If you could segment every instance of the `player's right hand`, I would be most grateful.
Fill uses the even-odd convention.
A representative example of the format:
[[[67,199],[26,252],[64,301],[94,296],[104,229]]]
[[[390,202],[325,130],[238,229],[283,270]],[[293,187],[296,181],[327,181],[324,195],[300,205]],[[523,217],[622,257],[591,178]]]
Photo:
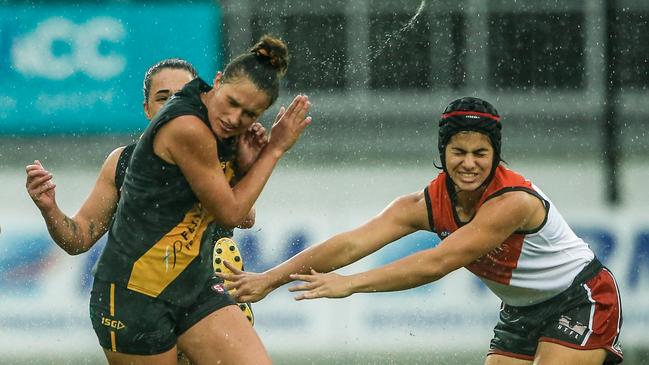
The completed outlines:
[[[238,137],[237,144],[237,148],[236,165],[238,170],[236,172],[242,176],[248,171],[257,159],[261,150],[265,147],[268,142],[268,138],[266,134],[266,129],[259,123],[255,121],[246,132]]]
[[[260,273],[247,272],[240,270],[229,262],[227,261],[223,261],[224,264],[232,273],[217,272],[214,274],[226,281],[225,288],[229,291],[236,288],[232,295],[236,302],[240,303],[247,302],[256,302],[262,299],[270,293],[275,288],[271,286],[271,281],[266,274]]]
[[[52,180],[53,176],[49,171],[45,170],[39,160],[35,160],[34,163],[26,166],[26,188],[29,195],[40,210],[44,212],[48,211],[56,206],[55,193],[56,184]]]
[[[272,128],[268,145],[273,148],[277,148],[283,153],[289,150],[297,140],[303,131],[311,122],[312,118],[307,116],[311,104],[310,103],[307,96],[303,95],[297,95],[281,117],[279,114]]]

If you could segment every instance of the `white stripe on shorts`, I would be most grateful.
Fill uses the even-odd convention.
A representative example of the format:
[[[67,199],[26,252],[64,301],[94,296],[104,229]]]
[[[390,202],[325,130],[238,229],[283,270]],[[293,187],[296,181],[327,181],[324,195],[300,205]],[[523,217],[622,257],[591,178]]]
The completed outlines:
[[[589,338],[592,333],[593,324],[595,311],[595,302],[593,298],[592,297],[592,293],[589,287],[584,283],[582,285],[585,289],[587,293],[589,301],[591,302],[591,309],[589,318],[588,331],[588,332],[581,344],[581,346],[584,346],[587,342]]]

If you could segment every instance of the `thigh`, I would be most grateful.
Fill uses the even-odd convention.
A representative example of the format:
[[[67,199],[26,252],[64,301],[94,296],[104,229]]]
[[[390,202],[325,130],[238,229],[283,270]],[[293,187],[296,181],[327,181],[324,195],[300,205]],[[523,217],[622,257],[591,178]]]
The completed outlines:
[[[176,340],[174,315],[170,307],[164,302],[110,283],[95,281],[91,294],[90,307],[90,315],[92,324],[101,346],[110,352],[137,355],[152,355],[165,353],[174,347]]]
[[[177,353],[175,347],[163,353],[154,355],[134,355],[119,353],[104,349],[104,352],[110,365],[177,365]]]
[[[502,304],[499,316],[499,321],[494,329],[494,336],[491,341],[488,360],[495,361],[501,357],[508,359],[513,359],[531,362],[534,357],[540,335],[540,331],[543,326],[543,319],[547,315],[543,312],[547,309],[541,306],[523,307],[516,307]]]
[[[178,337],[178,347],[189,357],[193,364],[198,365],[218,364],[227,365],[233,364],[240,365],[254,364],[263,365],[272,363],[260,339],[241,310],[235,305],[230,305],[209,314]]]
[[[215,276],[213,276],[204,283],[201,291],[195,300],[188,307],[180,308],[176,314],[177,321],[175,330],[177,338],[197,323],[210,314],[222,308],[235,304],[234,300],[231,296],[225,289],[223,285],[223,280]]]
[[[559,354],[565,354],[571,358],[574,351],[588,353],[592,350],[602,349],[596,353],[608,354],[607,359],[610,363],[622,362],[622,353],[619,344],[619,336],[622,319],[621,308],[615,280],[608,270],[602,268],[596,276],[569,290],[563,302],[559,302],[556,306],[559,310],[558,314],[550,321],[542,332],[540,343],[544,345],[545,357],[549,353],[548,348]]]
[[[489,354],[486,359],[484,364],[487,365],[532,365],[532,361],[520,359],[499,354]]]
[[[602,365],[606,359],[607,353],[605,349],[581,350],[567,347],[559,344],[547,342],[540,342],[534,360],[534,365],[552,365],[569,364],[592,365]]]

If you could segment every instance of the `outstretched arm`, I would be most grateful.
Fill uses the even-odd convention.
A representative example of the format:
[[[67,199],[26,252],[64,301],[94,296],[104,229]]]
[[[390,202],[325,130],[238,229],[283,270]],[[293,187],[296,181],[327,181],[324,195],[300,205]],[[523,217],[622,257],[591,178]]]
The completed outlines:
[[[27,178],[26,187],[30,196],[41,212],[47,226],[50,235],[57,245],[71,255],[76,255],[87,251],[96,243],[98,239],[106,233],[116,208],[118,197],[114,182],[116,163],[124,147],[120,147],[112,152],[104,163],[93,189],[79,210],[74,216],[70,217],[63,213],[56,202],[55,195],[55,185],[52,181],[52,176],[50,172],[44,169],[39,160],[26,167]]]
[[[273,290],[282,285],[292,280],[290,274],[301,273],[309,273],[311,269],[323,272],[328,272],[350,264],[372,253],[391,242],[418,230],[429,229],[425,200],[422,192],[402,196],[395,200],[378,215],[363,225],[353,230],[336,235],[320,244],[308,248],[285,262],[262,274],[245,273],[235,269],[233,275],[220,275],[225,279],[232,282],[227,285],[228,289],[237,289],[235,296],[238,301],[256,301],[260,300]]]
[[[311,299],[323,297],[338,298],[361,292],[382,292],[404,290],[439,280],[447,274],[476,260],[498,247],[506,238],[519,229],[541,224],[545,213],[541,202],[530,194],[523,192],[511,192],[492,199],[484,204],[471,222],[454,232],[436,247],[418,252],[379,268],[348,276],[344,276],[333,273],[321,274],[314,272],[309,275],[292,275],[292,279],[306,282],[290,289],[292,291],[304,291],[296,299]]]

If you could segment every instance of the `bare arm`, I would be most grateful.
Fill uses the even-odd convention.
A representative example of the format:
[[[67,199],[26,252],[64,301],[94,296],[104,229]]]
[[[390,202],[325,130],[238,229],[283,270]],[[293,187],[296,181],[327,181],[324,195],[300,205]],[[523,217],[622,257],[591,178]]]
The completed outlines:
[[[237,228],[244,229],[248,229],[253,227],[255,223],[256,219],[256,210],[254,206],[253,206],[244,219],[238,226],[237,224]]]
[[[274,289],[292,280],[290,274],[301,273],[307,273],[312,269],[324,272],[328,272],[352,263],[374,252],[389,243],[418,230],[429,229],[426,206],[423,192],[418,192],[400,197],[394,201],[378,215],[358,228],[336,235],[320,244],[308,248],[287,261],[260,275],[237,272],[233,275],[222,276],[233,283],[228,285],[228,289],[236,288],[236,299],[240,301],[257,301],[261,299]]]
[[[181,116],[169,122],[161,128],[154,142],[154,149],[157,155],[178,165],[200,202],[215,218],[216,223],[225,227],[234,227],[241,223],[250,211],[270,176],[279,159],[292,146],[311,119],[305,117],[309,107],[308,98],[297,96],[284,115],[273,127],[271,138],[249,170],[235,186],[231,188],[219,165],[215,138],[210,128],[194,116]]]
[[[421,251],[376,269],[349,276],[343,276],[331,273],[326,276],[315,273],[311,275],[293,275],[293,279],[304,280],[308,282],[291,289],[293,291],[307,291],[298,296],[297,299],[309,299],[321,297],[343,297],[360,292],[382,292],[408,289],[438,280],[454,270],[469,264],[493,250],[518,229],[541,224],[545,213],[541,202],[536,198],[524,192],[510,192],[490,200],[483,205],[471,222],[454,232],[435,248]]]
[[[268,138],[266,134],[266,130],[260,123],[254,122],[247,132],[239,137],[237,145],[237,155],[235,176],[231,182],[231,186],[235,186],[238,181],[248,172],[268,142]],[[244,219],[237,227],[243,229],[253,228],[256,218],[256,208],[253,206]],[[285,112],[283,105],[276,117],[275,122],[279,121]]]
[[[116,208],[118,199],[117,190],[114,183],[116,163],[124,147],[120,147],[112,152],[106,160],[103,165],[93,189],[75,216],[69,217],[59,209],[55,199],[55,186],[51,180],[52,175],[37,161],[32,165],[27,166],[27,190],[41,212],[51,237],[61,248],[71,255],[79,254],[87,251],[106,233]]]

